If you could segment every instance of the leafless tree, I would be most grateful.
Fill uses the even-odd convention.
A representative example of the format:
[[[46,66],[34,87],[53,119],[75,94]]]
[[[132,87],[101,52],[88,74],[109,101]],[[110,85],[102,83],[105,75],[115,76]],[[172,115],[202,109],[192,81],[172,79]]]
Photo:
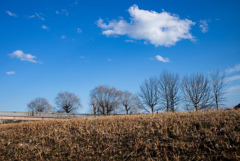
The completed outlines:
[[[62,92],[58,93],[56,99],[55,97],[56,102],[55,102],[59,110],[57,111],[62,112],[69,113],[76,112],[78,108],[82,107],[81,106],[81,103],[79,98],[73,93],[72,93],[65,91],[66,92]]]
[[[133,94],[127,91],[123,91],[125,92],[121,92],[121,99],[120,101],[123,106],[125,111],[126,111],[126,114],[130,114],[137,113],[137,109],[136,102],[137,96],[136,96]]]
[[[96,99],[92,98],[90,100],[90,105],[93,107],[90,109],[91,113],[93,113],[94,115],[99,114],[100,114],[99,107],[99,106]]]
[[[212,80],[211,84],[213,95],[213,101],[215,102],[215,106],[217,110],[219,109],[219,105],[223,105],[223,101],[225,100],[223,96],[225,92],[224,93],[224,88],[227,84],[227,81],[225,75],[226,77],[225,73],[221,73],[218,71],[212,71],[210,72],[211,78],[211,82]]]
[[[197,74],[199,73],[189,76],[185,76],[182,81],[182,87],[185,100],[188,106],[187,105],[188,109],[187,110],[195,109],[197,112],[197,110],[208,109],[211,107],[211,91],[208,78],[203,75],[204,74]]]
[[[176,110],[176,106],[180,100],[180,95],[179,97],[178,92],[180,87],[179,76],[178,74],[174,74],[167,71],[163,71],[160,76],[159,79],[159,90],[161,98],[161,105],[162,103],[164,110],[165,108],[168,113],[169,111],[173,112]]]
[[[115,88],[111,88],[107,86],[96,86],[90,93],[90,97],[91,101],[90,101],[93,107],[94,109],[95,107],[95,113],[106,115],[108,115],[116,111],[118,108],[120,104],[121,94],[122,93]]]
[[[48,103],[47,99],[39,97],[35,99],[29,103],[28,102],[27,109],[27,110],[33,113],[36,112],[51,112],[52,110],[52,106]]]
[[[142,84],[141,86],[140,84],[140,89],[139,94],[138,94],[141,100],[142,107],[146,112],[151,113],[155,112],[159,110],[159,107],[156,106],[159,104],[160,98],[158,86],[158,81],[156,77],[152,77],[148,80],[145,80]]]

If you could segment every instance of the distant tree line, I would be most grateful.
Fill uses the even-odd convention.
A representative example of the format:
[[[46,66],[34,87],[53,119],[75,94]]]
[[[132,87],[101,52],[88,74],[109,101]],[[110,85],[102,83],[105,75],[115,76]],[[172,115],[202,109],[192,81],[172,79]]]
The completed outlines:
[[[105,115],[122,113],[129,114],[134,114],[142,112],[152,113],[161,111],[174,112],[178,110],[181,105],[184,109],[190,111],[195,110],[218,109],[223,106],[224,98],[224,87],[226,86],[227,82],[225,74],[218,71],[210,71],[210,77],[200,73],[186,75],[180,80],[179,74],[170,72],[164,69],[158,77],[156,76],[151,77],[143,81],[137,94],[134,94],[128,91],[117,90],[116,88],[102,85],[96,87],[90,91],[90,107],[89,111],[93,114],[98,115]],[[36,98],[28,104],[28,111],[35,112],[58,112],[71,113],[76,112],[82,105],[79,97],[72,93],[66,91],[58,93],[55,99],[56,108],[52,107],[45,98]]]

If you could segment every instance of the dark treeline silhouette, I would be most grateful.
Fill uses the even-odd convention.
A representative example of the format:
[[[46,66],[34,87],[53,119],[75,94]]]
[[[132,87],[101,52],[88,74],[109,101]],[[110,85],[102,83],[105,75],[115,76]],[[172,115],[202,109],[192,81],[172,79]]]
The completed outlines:
[[[96,87],[90,91],[90,107],[89,109],[92,114],[98,115],[121,114],[125,113],[126,114],[149,113],[160,112],[158,111],[174,112],[180,109],[181,106],[183,110],[192,111],[204,110],[209,109],[218,109],[224,106],[224,89],[227,83],[225,76],[225,74],[218,71],[210,71],[210,78],[206,75],[199,73],[188,75],[186,75],[181,79],[178,73],[173,73],[163,69],[159,76],[153,76],[144,80],[139,89],[139,93],[135,94],[128,91],[122,91],[112,87],[101,85]],[[79,99],[74,93],[66,92],[60,92],[55,99],[56,108],[52,107],[45,98],[37,98],[28,104],[28,111],[37,112],[51,112],[55,109],[55,112],[74,113],[81,107],[80,97]]]

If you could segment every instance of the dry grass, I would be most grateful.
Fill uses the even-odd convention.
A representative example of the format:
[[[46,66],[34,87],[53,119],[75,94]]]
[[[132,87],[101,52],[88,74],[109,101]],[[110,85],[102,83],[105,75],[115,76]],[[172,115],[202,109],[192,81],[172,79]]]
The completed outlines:
[[[149,115],[114,116],[91,118],[80,118],[65,120],[53,120],[47,121],[0,125],[0,160],[240,160],[240,110],[223,110],[221,111],[210,111],[187,113],[168,113]]]

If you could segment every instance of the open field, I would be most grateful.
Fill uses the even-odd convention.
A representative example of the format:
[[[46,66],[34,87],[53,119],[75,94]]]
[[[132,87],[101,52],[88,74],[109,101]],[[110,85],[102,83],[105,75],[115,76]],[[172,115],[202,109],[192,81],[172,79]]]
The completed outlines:
[[[220,111],[202,111],[190,113],[169,113],[142,115],[116,116],[111,116],[91,118],[77,118],[66,120],[53,120],[34,122],[12,124],[0,125],[0,160],[240,160],[240,110],[222,110]]]

